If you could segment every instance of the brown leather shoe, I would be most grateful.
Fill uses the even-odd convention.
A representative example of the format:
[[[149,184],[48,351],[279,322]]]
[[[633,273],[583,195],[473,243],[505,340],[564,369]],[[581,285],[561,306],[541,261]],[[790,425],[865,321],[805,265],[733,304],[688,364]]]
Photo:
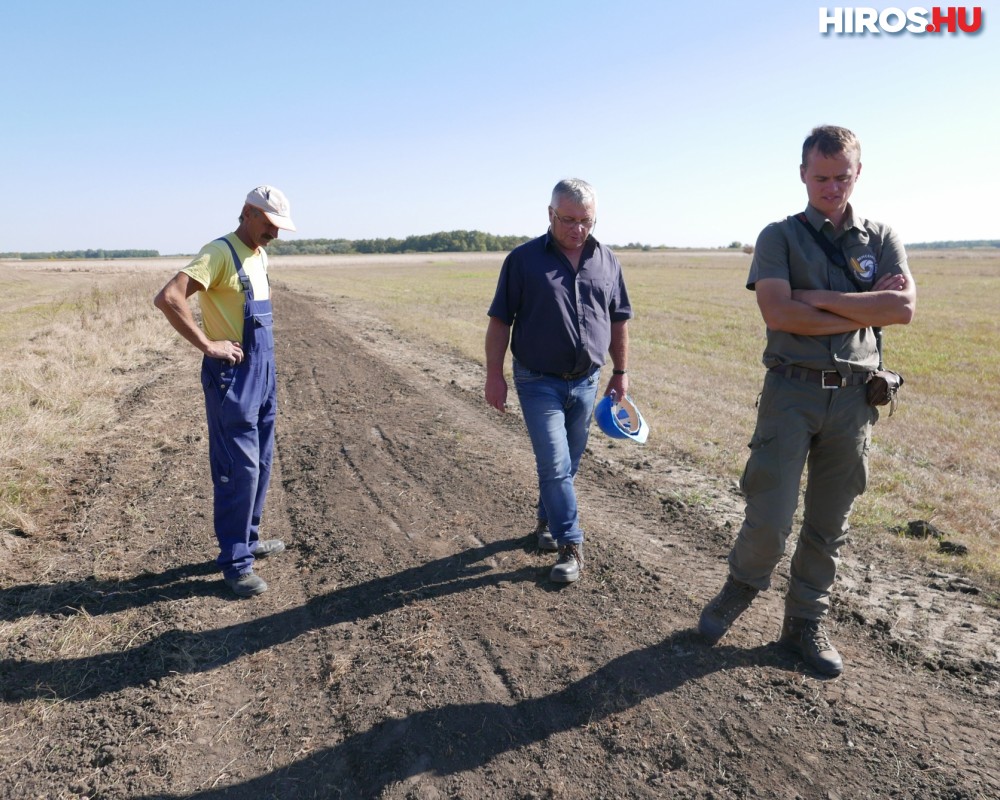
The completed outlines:
[[[785,616],[779,642],[800,656],[806,664],[822,674],[833,677],[840,675],[843,670],[843,660],[829,638],[822,621]]]
[[[716,644],[725,634],[740,615],[747,610],[759,592],[756,588],[728,576],[721,590],[702,611],[698,626],[699,633],[712,645]]]

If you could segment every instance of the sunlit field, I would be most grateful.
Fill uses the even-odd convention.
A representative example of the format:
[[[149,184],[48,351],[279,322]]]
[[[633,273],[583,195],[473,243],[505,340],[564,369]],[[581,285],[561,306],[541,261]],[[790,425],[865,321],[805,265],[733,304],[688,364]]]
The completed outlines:
[[[1000,393],[990,390],[1000,382],[1000,363],[994,351],[1000,328],[995,303],[1000,289],[1000,252],[925,252],[910,254],[911,267],[918,287],[918,312],[912,325],[885,330],[886,363],[905,377],[900,406],[891,418],[885,411],[875,429],[869,490],[858,502],[853,520],[856,534],[885,534],[914,520],[926,520],[971,549],[969,557],[959,560],[936,554],[936,542],[907,542],[897,537],[900,545],[956,568],[983,570],[999,577],[1000,499]],[[736,481],[742,470],[755,417],[754,405],[763,377],[764,328],[752,293],[744,288],[751,256],[731,251],[620,252],[636,317],[630,325],[630,389],[653,431],[647,446]],[[486,314],[503,257],[499,254],[352,258],[276,259],[275,275],[290,286],[361,304],[407,334],[482,362]]]
[[[935,562],[1000,579],[1000,511],[1000,425],[1000,362],[994,353],[1000,327],[995,310],[1000,284],[1000,252],[926,252],[910,254],[919,296],[914,324],[885,330],[887,365],[906,376],[900,407],[891,419],[886,413],[875,429],[871,483],[853,515],[856,534],[885,537]],[[161,259],[127,262],[0,263],[0,345],[4,354],[0,377],[0,528],[31,533],[33,512],[60,478],[58,459],[83,447],[113,421],[116,404],[144,380],[144,366],[187,347],[151,305],[152,294],[184,260]],[[637,317],[631,324],[630,380],[632,394],[652,428],[648,448],[734,481],[742,470],[762,377],[763,326],[752,293],[743,288],[751,256],[736,252],[625,252],[620,253]],[[271,270],[277,292],[284,286],[355,304],[429,347],[447,348],[482,364],[486,314],[503,254],[415,255],[402,256],[274,257]],[[970,549],[967,558],[937,555],[935,542],[908,542],[890,532],[912,520],[927,520]]]
[[[158,282],[181,262],[159,259],[141,264],[68,262],[14,266],[9,262],[0,262],[0,414],[0,531],[29,534],[35,531],[34,514],[52,487],[61,484],[60,462],[66,457],[87,447],[100,432],[115,422],[117,404],[149,377],[146,367],[176,348],[175,336],[154,317],[150,299]]]

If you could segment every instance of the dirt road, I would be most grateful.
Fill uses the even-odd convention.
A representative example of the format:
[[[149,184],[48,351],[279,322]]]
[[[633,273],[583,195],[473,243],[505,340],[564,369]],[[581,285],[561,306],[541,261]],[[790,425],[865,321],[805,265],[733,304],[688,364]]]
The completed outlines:
[[[258,566],[272,591],[248,602],[233,599],[215,574],[205,431],[195,355],[182,345],[168,361],[137,365],[135,392],[122,400],[120,422],[81,457],[69,457],[43,533],[0,539],[0,554],[20,578],[0,589],[0,767],[0,797],[9,798],[624,798],[1000,798],[1000,679],[997,613],[980,604],[976,586],[958,577],[903,563],[856,542],[849,550],[831,623],[848,669],[840,679],[823,681],[772,642],[779,626],[783,573],[719,646],[709,649],[692,631],[700,608],[725,577],[724,557],[739,522],[739,500],[726,484],[595,432],[577,483],[588,544],[585,578],[561,589],[545,580],[553,558],[535,553],[530,536],[536,485],[530,448],[516,409],[502,418],[481,401],[482,369],[403,338],[360,310],[279,289],[276,298],[280,404],[277,460],[265,523],[290,549]]]

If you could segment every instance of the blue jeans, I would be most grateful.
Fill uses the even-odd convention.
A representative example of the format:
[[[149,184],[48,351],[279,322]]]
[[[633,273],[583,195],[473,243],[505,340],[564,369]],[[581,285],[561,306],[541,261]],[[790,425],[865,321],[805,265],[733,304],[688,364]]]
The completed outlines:
[[[590,374],[574,380],[568,380],[527,369],[515,360],[513,364],[514,381],[535,457],[539,483],[538,518],[548,522],[550,532],[560,545],[583,542],[584,536],[579,524],[578,510],[574,487],[574,480],[586,445],[598,387],[599,369],[595,368]]]

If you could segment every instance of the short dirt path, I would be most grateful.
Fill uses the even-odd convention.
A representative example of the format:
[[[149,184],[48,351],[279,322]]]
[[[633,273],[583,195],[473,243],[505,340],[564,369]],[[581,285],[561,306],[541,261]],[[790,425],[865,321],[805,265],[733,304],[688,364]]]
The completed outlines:
[[[871,547],[849,549],[832,626],[848,668],[838,680],[820,680],[774,644],[785,577],[757,603],[721,645],[710,649],[691,631],[700,608],[725,577],[724,558],[739,522],[740,501],[724,483],[594,433],[577,483],[588,541],[585,579],[561,589],[545,580],[553,558],[535,553],[530,536],[535,485],[532,455],[517,410],[502,417],[484,405],[481,368],[410,341],[355,308],[279,289],[276,306],[281,406],[276,465],[265,523],[290,549],[258,567],[272,591],[249,602],[232,599],[214,573],[207,454],[196,357],[180,347],[173,361],[143,366],[135,393],[122,401],[120,422],[81,459],[67,459],[65,484],[42,536],[0,540],[0,552],[24,579],[0,589],[2,798],[609,798],[1000,798],[997,614],[977,603],[976,587],[959,578],[900,563]]]

